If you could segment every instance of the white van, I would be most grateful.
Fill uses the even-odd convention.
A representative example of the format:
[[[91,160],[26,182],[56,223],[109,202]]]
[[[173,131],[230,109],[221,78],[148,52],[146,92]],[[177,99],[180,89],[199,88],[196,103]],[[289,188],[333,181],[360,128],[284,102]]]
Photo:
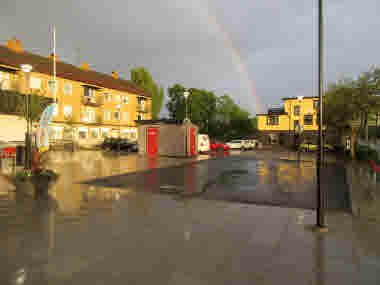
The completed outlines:
[[[257,143],[258,143],[256,139],[251,139],[247,140],[247,143],[249,147],[249,149],[253,149],[257,147]]]
[[[247,149],[247,148],[246,144],[244,140],[233,140],[229,142],[228,141],[227,146],[231,149],[238,149],[243,150]]]
[[[209,136],[206,134],[198,134],[198,152],[201,153],[206,153],[210,151],[210,143]]]

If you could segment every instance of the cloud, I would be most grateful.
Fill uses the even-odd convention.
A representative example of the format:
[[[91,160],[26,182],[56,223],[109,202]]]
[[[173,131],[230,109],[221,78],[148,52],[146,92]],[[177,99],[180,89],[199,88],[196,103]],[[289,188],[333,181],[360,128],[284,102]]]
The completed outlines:
[[[281,97],[316,94],[317,36],[317,1],[243,0],[239,1],[219,0],[171,0],[109,1],[97,0],[35,1],[13,0],[0,2],[0,38],[2,42],[14,35],[21,39],[26,49],[44,55],[50,54],[50,24],[55,23],[57,27],[57,50],[61,59],[76,64],[86,60],[97,70],[108,73],[116,69],[125,77],[129,77],[130,66],[143,65],[150,70],[155,80],[165,87],[178,82],[186,86],[215,90],[218,95],[228,93],[254,114],[258,105],[253,93],[258,96],[263,111],[270,106],[280,104]],[[344,74],[355,75],[364,70],[371,64],[379,64],[380,41],[376,35],[380,27],[380,20],[377,15],[380,4],[375,0],[358,1],[350,0],[325,1],[326,23],[326,79],[331,82]]]

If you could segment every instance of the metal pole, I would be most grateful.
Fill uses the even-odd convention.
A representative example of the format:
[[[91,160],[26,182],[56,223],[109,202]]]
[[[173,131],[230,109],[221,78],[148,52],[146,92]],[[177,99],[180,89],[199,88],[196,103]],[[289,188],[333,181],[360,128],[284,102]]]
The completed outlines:
[[[185,107],[186,109],[185,118],[186,123],[188,119],[188,101],[187,100],[189,99],[185,98]]]
[[[29,94],[28,96],[29,90],[28,86],[29,84],[29,73],[27,72],[25,73],[26,87],[25,98],[26,118],[27,128],[25,140],[25,169],[30,169],[30,147],[29,126],[30,128],[29,119]]]
[[[56,32],[55,25],[53,25],[53,75],[54,87],[53,91],[54,95],[54,103],[56,103],[56,91],[57,87],[56,80]]]
[[[326,195],[325,191],[321,187],[321,161],[323,149],[322,130],[323,132],[323,90],[324,83],[323,74],[323,0],[318,0],[318,21],[319,33],[318,37],[319,47],[318,45],[319,53],[318,73],[319,87],[319,125],[318,129],[319,133],[318,142],[319,147],[318,151],[317,162],[317,220],[317,227],[321,228],[325,228],[325,215],[326,199]]]

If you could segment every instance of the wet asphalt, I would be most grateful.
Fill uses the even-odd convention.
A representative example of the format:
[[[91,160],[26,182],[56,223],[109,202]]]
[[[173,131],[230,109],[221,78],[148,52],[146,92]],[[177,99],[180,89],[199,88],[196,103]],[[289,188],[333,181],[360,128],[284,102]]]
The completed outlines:
[[[314,161],[303,160],[300,162],[292,160],[275,159],[265,160],[245,155],[237,155],[217,157],[209,160],[188,162],[182,165],[163,168],[154,168],[155,158],[151,159],[151,169],[134,173],[124,174],[83,181],[82,183],[97,186],[134,189],[155,194],[175,195],[182,197],[196,197],[201,199],[216,200],[243,203],[307,209],[314,209],[316,204],[316,170]],[[349,197],[344,175],[344,169],[336,163],[332,163],[325,166],[322,170],[322,188],[328,192],[328,206],[330,210],[350,211]]]
[[[354,219],[348,214],[342,197],[345,187],[342,168],[330,162],[325,171],[324,187],[329,188],[329,207],[338,211],[328,211],[329,234],[321,235],[310,230],[315,222],[315,211],[311,210],[315,199],[315,167],[311,156],[299,164],[293,160],[279,159],[277,153],[233,153],[229,156],[207,159],[149,158],[137,156],[121,156],[90,151],[74,153],[54,153],[49,164],[62,175],[49,193],[33,193],[18,191],[0,191],[0,284],[36,284],[40,285],[87,284],[285,284],[379,284],[380,252],[378,243],[379,225]]]

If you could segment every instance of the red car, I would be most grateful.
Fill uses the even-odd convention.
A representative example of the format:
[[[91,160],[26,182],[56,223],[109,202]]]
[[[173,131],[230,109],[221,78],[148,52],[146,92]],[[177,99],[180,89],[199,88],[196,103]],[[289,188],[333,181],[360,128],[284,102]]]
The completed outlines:
[[[229,148],[226,144],[222,143],[219,143],[214,141],[212,142],[211,142],[210,146],[210,150],[213,151],[222,151],[224,152],[229,150]]]

